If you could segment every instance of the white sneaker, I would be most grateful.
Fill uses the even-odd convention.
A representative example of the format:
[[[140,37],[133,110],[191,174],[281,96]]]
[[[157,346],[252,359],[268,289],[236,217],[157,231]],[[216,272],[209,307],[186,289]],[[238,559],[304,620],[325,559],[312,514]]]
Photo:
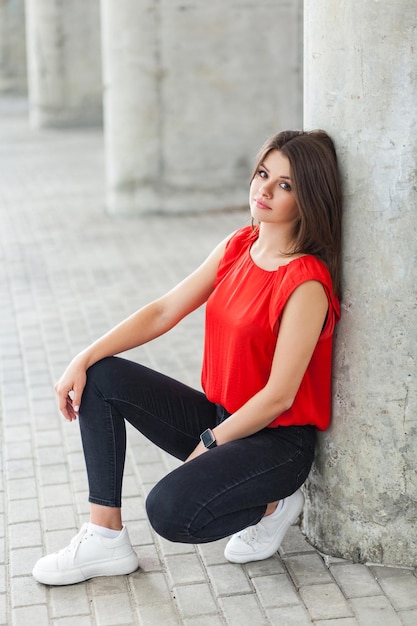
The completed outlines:
[[[132,547],[126,527],[123,528],[119,536],[113,539],[105,538],[94,532],[88,531],[88,524],[85,523],[77,535],[73,538],[68,546],[58,552],[43,557],[35,564],[32,574],[38,582],[49,585],[67,585],[81,582],[93,577],[104,576],[122,575],[131,573],[138,568],[138,558]]]
[[[234,563],[244,563],[261,560],[271,557],[278,549],[289,527],[295,522],[302,511],[304,503],[304,497],[301,491],[297,490],[294,494],[284,499],[281,509],[269,516],[265,517],[257,524],[249,527],[233,535],[227,544],[224,553],[225,558]]]

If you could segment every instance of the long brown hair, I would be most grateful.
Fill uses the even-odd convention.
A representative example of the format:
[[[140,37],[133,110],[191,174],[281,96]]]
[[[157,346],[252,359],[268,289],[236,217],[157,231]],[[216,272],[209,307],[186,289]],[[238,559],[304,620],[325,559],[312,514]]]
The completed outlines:
[[[300,214],[294,233],[295,246],[291,253],[301,253],[312,254],[326,263],[331,275],[335,293],[340,293],[341,250],[342,196],[340,176],[334,142],[324,130],[312,131],[283,131],[272,137],[263,145],[258,155],[252,179],[271,150],[277,150],[287,157],[290,163],[292,183]]]

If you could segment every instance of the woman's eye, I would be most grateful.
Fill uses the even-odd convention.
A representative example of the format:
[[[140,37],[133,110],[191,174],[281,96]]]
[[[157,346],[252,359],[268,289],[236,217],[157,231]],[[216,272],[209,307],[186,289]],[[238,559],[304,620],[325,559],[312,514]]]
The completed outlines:
[[[291,191],[291,187],[288,183],[284,182],[281,182],[280,185],[281,188],[287,191]]]
[[[258,170],[258,175],[262,178],[267,178],[267,172],[266,174],[265,170]]]

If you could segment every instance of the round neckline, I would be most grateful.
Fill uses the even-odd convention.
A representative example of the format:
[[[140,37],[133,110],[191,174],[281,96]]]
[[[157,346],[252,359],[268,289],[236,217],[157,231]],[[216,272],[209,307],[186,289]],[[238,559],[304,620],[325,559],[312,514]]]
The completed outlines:
[[[251,254],[251,249],[256,240],[253,240],[248,248],[248,254],[251,264],[255,267],[261,271],[266,273],[273,274],[283,268],[287,268],[291,263],[298,260],[304,257],[309,255],[307,254],[301,254],[291,259],[287,263],[280,265],[278,265],[275,269],[271,270],[266,269],[257,264],[254,260]]]

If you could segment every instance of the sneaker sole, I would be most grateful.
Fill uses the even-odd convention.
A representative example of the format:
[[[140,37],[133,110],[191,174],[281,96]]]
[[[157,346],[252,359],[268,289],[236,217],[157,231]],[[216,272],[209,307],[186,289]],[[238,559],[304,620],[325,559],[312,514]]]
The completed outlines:
[[[95,577],[108,576],[125,575],[130,574],[137,570],[139,566],[138,558],[135,552],[133,552],[126,557],[122,557],[119,559],[113,559],[106,562],[99,562],[81,567],[75,567],[70,570],[63,573],[59,571],[43,570],[35,567],[32,573],[33,577],[40,583],[53,586],[61,586],[74,584],[88,580]]]

